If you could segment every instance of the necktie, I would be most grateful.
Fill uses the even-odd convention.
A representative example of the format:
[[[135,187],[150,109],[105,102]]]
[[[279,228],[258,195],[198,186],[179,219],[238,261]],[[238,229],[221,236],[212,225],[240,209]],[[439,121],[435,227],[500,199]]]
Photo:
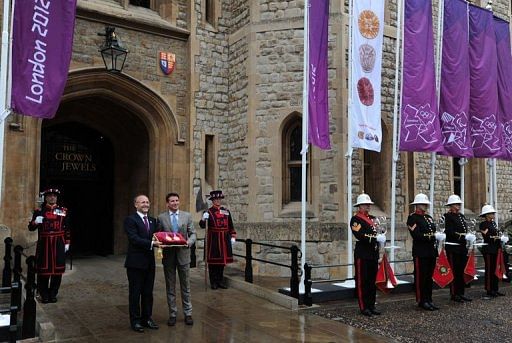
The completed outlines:
[[[177,217],[177,213],[173,213],[171,217],[172,217],[172,231],[174,232],[178,232],[178,226]]]
[[[147,216],[144,216],[143,219],[145,227],[148,233],[150,232],[150,228]]]

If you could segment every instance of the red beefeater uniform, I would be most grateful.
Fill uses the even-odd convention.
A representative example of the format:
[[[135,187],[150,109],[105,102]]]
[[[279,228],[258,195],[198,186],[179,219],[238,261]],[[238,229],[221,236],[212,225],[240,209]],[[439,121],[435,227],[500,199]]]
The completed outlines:
[[[68,209],[55,205],[46,204],[40,209],[34,211],[32,219],[28,226],[30,231],[38,230],[38,239],[36,251],[36,267],[38,275],[44,276],[61,275],[65,272],[65,244],[69,244],[70,240],[70,232],[68,222]],[[35,224],[35,218],[41,215],[44,219],[42,224]]]
[[[208,224],[207,251],[207,264],[221,265],[224,266],[229,263],[233,263],[233,258],[231,242],[231,238],[236,236],[230,211],[223,207],[218,208],[216,207],[211,207],[208,211],[209,215]],[[203,228],[205,227],[205,223],[202,219],[199,224]]]

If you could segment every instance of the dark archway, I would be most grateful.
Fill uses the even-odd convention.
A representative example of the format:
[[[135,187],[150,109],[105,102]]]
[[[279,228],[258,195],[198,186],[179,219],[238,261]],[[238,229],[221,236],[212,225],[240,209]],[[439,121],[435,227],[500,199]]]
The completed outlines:
[[[58,201],[70,210],[70,223],[72,235],[72,250],[74,254],[96,254],[105,255],[113,253],[113,168],[114,154],[112,142],[101,133],[85,125],[75,122],[53,125],[43,125],[42,135],[40,181],[43,188],[50,187],[58,187],[62,193]]]

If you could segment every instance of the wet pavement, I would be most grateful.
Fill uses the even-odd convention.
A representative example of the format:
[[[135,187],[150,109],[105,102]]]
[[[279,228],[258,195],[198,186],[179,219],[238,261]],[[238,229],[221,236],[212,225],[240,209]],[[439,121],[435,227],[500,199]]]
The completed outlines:
[[[167,326],[168,310],[165,295],[165,285],[161,264],[157,262],[157,268],[154,293],[153,320],[161,326],[159,330],[147,330],[143,333],[136,333],[130,329],[128,314],[128,288],[123,256],[110,256],[108,257],[86,257],[73,260],[73,270],[66,272],[59,294],[59,301],[54,304],[38,304],[38,322],[51,322],[54,327],[54,334],[52,339],[59,342],[272,342],[383,342],[392,340],[374,333],[368,333],[360,329],[315,315],[309,311],[295,311],[289,310],[237,289],[218,290],[204,289],[204,268],[191,268],[191,286],[194,326],[185,325],[183,315],[179,312],[177,324],[173,327]],[[181,301],[178,297],[178,310],[181,311]]]

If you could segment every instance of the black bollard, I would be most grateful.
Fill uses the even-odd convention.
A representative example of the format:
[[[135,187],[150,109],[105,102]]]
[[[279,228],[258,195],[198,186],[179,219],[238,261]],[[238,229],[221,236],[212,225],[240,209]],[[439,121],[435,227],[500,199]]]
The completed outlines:
[[[245,240],[246,248],[246,256],[245,277],[245,281],[251,283],[253,283],[253,278],[252,257],[252,241],[251,239],[247,239]]]
[[[312,285],[311,276],[312,267],[310,266],[306,263],[304,266],[305,275],[304,282],[305,289],[304,300],[304,304],[307,306],[312,306],[312,296],[311,289]]]
[[[13,268],[14,274],[14,282],[16,282],[19,286],[16,291],[16,301],[15,305],[19,308],[21,308],[22,290],[21,274],[22,272],[21,260],[23,249],[24,248],[19,245],[17,245],[14,249],[14,270]]]
[[[7,237],[4,241],[5,245],[4,266],[2,280],[2,287],[10,287],[12,283],[12,270],[11,266],[12,254],[12,245],[13,241],[11,237]]]
[[[291,271],[290,288],[291,296],[297,299],[299,299],[299,272],[298,255],[300,250],[299,249],[296,245],[292,245],[291,248]]]
[[[26,293],[26,297],[23,308],[22,338],[32,338],[36,336],[36,312],[35,289],[35,256],[29,256],[26,261],[27,265],[27,281],[25,287]]]

